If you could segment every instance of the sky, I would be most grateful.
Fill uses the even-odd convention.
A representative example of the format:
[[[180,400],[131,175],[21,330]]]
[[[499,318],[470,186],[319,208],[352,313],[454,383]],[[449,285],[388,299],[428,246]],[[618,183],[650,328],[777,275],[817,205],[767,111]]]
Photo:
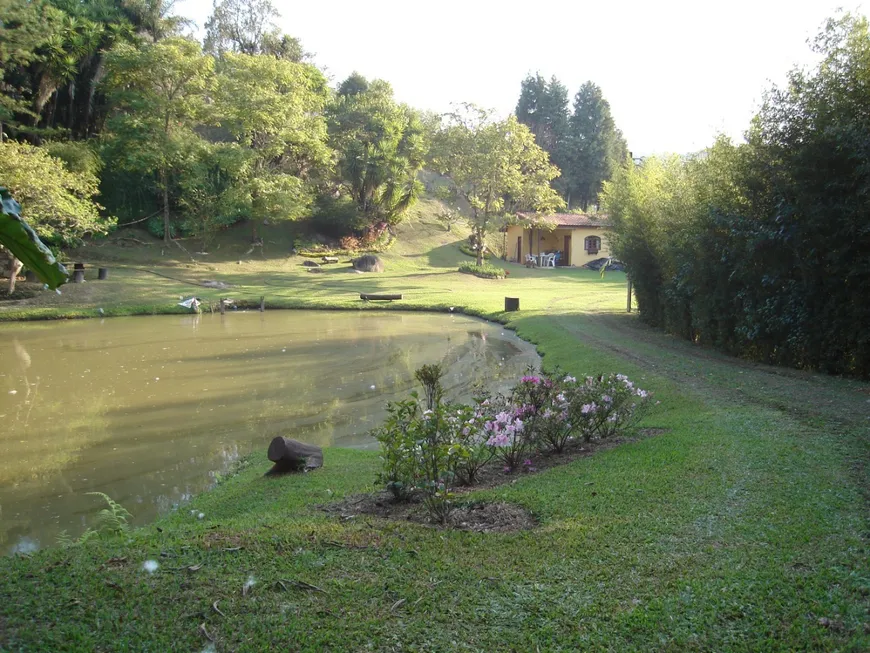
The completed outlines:
[[[424,110],[444,112],[455,102],[472,102],[504,116],[514,111],[522,79],[531,72],[556,77],[568,87],[570,100],[587,79],[600,86],[634,156],[695,152],[711,144],[718,133],[741,139],[766,90],[774,83],[783,84],[790,68],[814,62],[808,42],[839,7],[865,14],[861,5],[841,0],[632,0],[562,0],[528,0],[521,2],[482,0],[442,0],[434,3],[386,0],[333,0],[291,3],[272,0],[282,14],[278,27],[298,39],[335,85],[354,71],[391,82],[398,100]],[[202,26],[211,12],[212,0],[179,0],[175,11]]]

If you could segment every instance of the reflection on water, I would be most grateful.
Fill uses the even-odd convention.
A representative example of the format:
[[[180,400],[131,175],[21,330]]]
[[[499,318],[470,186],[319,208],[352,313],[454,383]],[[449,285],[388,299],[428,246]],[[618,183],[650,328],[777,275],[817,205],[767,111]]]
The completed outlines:
[[[383,418],[385,402],[405,397],[414,386],[413,371],[422,364],[440,362],[447,368],[444,383],[449,399],[467,398],[477,388],[504,389],[531,364],[540,362],[531,346],[497,326],[463,316],[387,313],[273,311],[220,315],[117,318],[110,320],[0,326],[0,550],[10,553],[53,545],[61,529],[74,536],[83,531],[101,506],[98,498],[84,493],[102,491],[128,508],[142,524],[209,486],[234,461],[254,450],[264,451],[272,437],[279,434],[322,445],[373,447],[367,432]]]

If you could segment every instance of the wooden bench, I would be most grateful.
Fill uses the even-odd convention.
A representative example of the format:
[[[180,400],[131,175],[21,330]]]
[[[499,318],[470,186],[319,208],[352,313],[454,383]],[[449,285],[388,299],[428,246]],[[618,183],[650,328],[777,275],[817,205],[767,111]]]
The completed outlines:
[[[386,301],[403,300],[403,294],[380,294],[360,293],[360,299],[367,301]]]

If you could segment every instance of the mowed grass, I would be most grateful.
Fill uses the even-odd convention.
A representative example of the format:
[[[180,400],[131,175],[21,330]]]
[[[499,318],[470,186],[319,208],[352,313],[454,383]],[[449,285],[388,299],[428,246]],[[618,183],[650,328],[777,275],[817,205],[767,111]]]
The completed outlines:
[[[452,531],[362,516],[342,521],[317,507],[350,494],[373,490],[377,453],[327,449],[325,468],[310,474],[279,478],[263,477],[269,465],[261,454],[244,462],[239,471],[187,507],[127,536],[0,561],[0,650],[85,651],[578,651],[861,651],[870,650],[867,473],[870,414],[867,384],[746,363],[657,334],[624,313],[625,277],[574,270],[530,270],[510,264],[504,282],[458,274],[457,236],[426,222],[425,214],[384,257],[388,272],[373,277],[335,269],[319,275],[305,273],[298,256],[242,260],[236,251],[214,264],[129,257],[116,248],[111,281],[70,288],[39,311],[158,310],[192,288],[183,281],[214,279],[236,284],[230,291],[195,290],[202,298],[266,296],[267,305],[366,309],[357,292],[405,292],[406,299],[390,308],[458,309],[500,320],[540,347],[545,366],[578,375],[606,371],[626,372],[662,402],[644,425],[666,431],[469,496],[469,500],[513,502],[527,507],[540,522],[536,530],[507,534]],[[520,313],[502,314],[505,295],[521,297]],[[153,574],[142,569],[146,559],[160,563]],[[172,281],[132,266],[182,279]]]

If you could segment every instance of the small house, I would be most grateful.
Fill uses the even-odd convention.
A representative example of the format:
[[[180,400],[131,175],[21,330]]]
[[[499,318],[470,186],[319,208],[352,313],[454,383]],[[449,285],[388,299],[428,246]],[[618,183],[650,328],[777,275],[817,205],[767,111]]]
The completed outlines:
[[[541,255],[554,254],[555,266],[573,266],[580,267],[593,260],[610,257],[610,249],[608,239],[610,228],[605,215],[569,214],[557,214],[543,215],[528,213],[517,213],[519,224],[506,227],[506,257],[508,261],[524,263],[532,256],[541,262]]]

